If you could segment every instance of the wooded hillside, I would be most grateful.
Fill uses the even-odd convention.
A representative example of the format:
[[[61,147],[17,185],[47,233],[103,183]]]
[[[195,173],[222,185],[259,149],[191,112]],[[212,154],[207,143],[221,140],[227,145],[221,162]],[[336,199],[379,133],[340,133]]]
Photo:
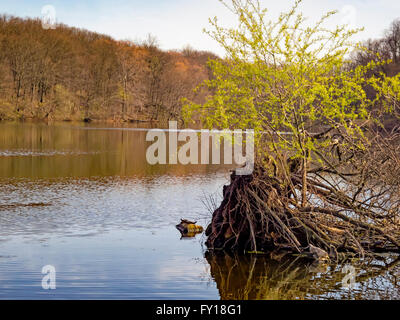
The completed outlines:
[[[188,97],[202,102],[203,96],[193,94],[193,89],[210,75],[207,65],[208,58],[217,58],[212,53],[195,51],[189,48],[179,51],[166,52],[159,49],[155,39],[151,37],[139,44],[128,41],[117,41],[107,36],[58,24],[56,29],[43,29],[40,19],[24,19],[3,15],[0,20],[0,119],[80,120],[110,120],[119,121],[142,120],[154,120],[179,118],[182,97]]]

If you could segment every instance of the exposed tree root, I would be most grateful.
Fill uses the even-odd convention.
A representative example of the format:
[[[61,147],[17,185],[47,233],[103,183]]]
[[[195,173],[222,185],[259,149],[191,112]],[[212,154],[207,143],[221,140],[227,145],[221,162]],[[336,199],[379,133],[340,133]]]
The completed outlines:
[[[206,230],[207,240],[206,244],[209,249],[218,250],[251,251],[269,251],[283,249],[291,252],[310,254],[315,258],[320,258],[327,253],[331,259],[337,259],[340,252],[357,254],[361,257],[379,252],[393,252],[400,253],[400,225],[394,222],[395,218],[392,210],[384,207],[373,206],[369,200],[365,206],[356,193],[358,190],[345,194],[321,179],[312,176],[307,179],[308,187],[308,200],[306,205],[299,199],[302,188],[302,176],[295,171],[290,173],[290,182],[285,182],[276,175],[272,174],[262,165],[257,165],[252,175],[246,176],[239,176],[232,172],[230,185],[223,188],[223,201],[213,214],[211,223]]]

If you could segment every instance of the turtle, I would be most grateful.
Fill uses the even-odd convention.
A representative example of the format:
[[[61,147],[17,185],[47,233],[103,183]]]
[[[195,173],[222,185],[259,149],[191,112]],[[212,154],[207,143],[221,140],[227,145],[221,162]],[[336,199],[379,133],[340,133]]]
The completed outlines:
[[[180,234],[185,235],[189,233],[199,233],[203,232],[203,227],[198,225],[196,225],[197,221],[193,221],[195,222],[185,219],[181,219],[181,222],[175,227],[182,233]]]

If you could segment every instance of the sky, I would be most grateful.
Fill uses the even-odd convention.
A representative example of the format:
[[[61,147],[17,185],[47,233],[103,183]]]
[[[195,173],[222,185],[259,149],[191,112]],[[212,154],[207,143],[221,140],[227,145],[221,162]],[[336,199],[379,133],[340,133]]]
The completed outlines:
[[[21,17],[43,17],[46,13],[49,4],[55,11],[55,17],[57,22],[109,35],[118,40],[138,40],[145,39],[149,33],[156,37],[161,47],[166,50],[173,49],[181,49],[188,45],[199,50],[208,50],[223,56],[224,52],[215,41],[203,32],[204,28],[209,29],[208,19],[217,15],[219,21],[222,26],[231,27],[235,26],[235,19],[231,12],[217,0],[102,0],[98,1],[58,0],[13,0],[0,0],[0,12]],[[332,19],[331,23],[336,24],[346,23],[354,27],[362,27],[366,29],[357,35],[355,40],[361,40],[380,37],[393,20],[400,17],[400,0],[303,0],[301,10],[311,21],[319,17],[324,13],[331,10],[339,10],[338,14]],[[280,12],[289,10],[294,0],[260,0],[262,6],[268,9],[270,17],[276,17]]]

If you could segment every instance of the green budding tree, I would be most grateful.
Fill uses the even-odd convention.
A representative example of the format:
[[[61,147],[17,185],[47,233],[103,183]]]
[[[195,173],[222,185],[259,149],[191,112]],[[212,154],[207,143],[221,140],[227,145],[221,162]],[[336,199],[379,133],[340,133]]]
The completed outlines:
[[[212,93],[204,104],[187,103],[184,110],[186,119],[192,119],[196,113],[208,128],[253,129],[258,133],[258,151],[275,155],[274,159],[281,160],[282,150],[289,151],[292,157],[301,158],[303,171],[303,205],[306,197],[307,187],[306,179],[310,161],[312,156],[322,164],[326,159],[320,151],[338,143],[337,135],[327,135],[334,130],[340,130],[342,148],[351,143],[352,148],[364,148],[368,142],[363,127],[377,121],[372,112],[379,104],[382,111],[390,111],[391,106],[388,102],[392,98],[397,101],[399,89],[399,77],[388,78],[383,75],[366,77],[367,73],[386,61],[376,62],[372,61],[367,65],[350,68],[349,54],[358,47],[350,40],[361,29],[349,30],[347,26],[325,27],[337,12],[329,12],[312,25],[298,10],[301,2],[297,0],[289,12],[281,14],[276,21],[267,20],[267,10],[262,8],[257,1],[245,1],[233,0],[231,6],[224,3],[238,18],[238,27],[230,29],[220,27],[216,18],[210,21],[214,29],[206,32],[226,50],[226,58],[209,62],[215,78],[204,83]],[[375,89],[375,97],[368,97],[365,92],[367,86]]]
[[[269,188],[251,181],[251,186],[240,193],[230,192],[237,199],[226,201],[214,214],[213,221],[208,233],[210,246],[221,246],[234,238],[236,246],[242,234],[248,232],[253,250],[266,239],[265,234],[274,234],[273,242],[288,243],[298,251],[304,245],[314,244],[327,250],[340,247],[335,238],[350,230],[353,251],[364,252],[360,240],[354,234],[365,237],[365,229],[373,229],[376,234],[387,236],[387,219],[393,218],[399,203],[391,197],[398,191],[392,184],[389,188],[371,186],[378,180],[388,187],[388,174],[398,162],[395,138],[376,134],[379,128],[383,128],[382,117],[395,111],[399,99],[400,78],[387,76],[374,70],[386,63],[377,57],[366,64],[355,66],[350,59],[353,51],[365,49],[351,40],[359,30],[351,30],[346,26],[331,27],[337,12],[329,12],[316,21],[309,21],[299,11],[301,0],[296,1],[291,9],[274,20],[267,19],[267,12],[257,1],[243,0],[232,0],[230,4],[222,2],[237,18],[239,24],[234,28],[222,28],[216,18],[211,19],[212,30],[206,32],[226,50],[226,58],[209,62],[213,77],[202,84],[211,93],[201,105],[186,100],[183,113],[187,120],[200,119],[205,127],[229,129],[254,129],[256,133],[256,147],[258,164],[269,176],[258,175],[269,181]],[[317,212],[330,217],[328,221],[322,221],[313,216]],[[268,221],[277,226],[273,232],[260,226],[268,225]],[[368,225],[365,219],[377,217],[381,218]],[[232,181],[231,188],[239,188],[243,184]],[[232,202],[243,211],[233,213]],[[343,211],[352,211],[354,215],[349,219]],[[391,237],[391,243],[398,247],[399,241]],[[297,235],[292,228],[305,229]],[[244,217],[243,223],[232,223],[239,220],[238,216]],[[382,197],[393,201],[381,202]],[[271,194],[279,195],[272,201]],[[343,232],[344,224],[349,228]]]

